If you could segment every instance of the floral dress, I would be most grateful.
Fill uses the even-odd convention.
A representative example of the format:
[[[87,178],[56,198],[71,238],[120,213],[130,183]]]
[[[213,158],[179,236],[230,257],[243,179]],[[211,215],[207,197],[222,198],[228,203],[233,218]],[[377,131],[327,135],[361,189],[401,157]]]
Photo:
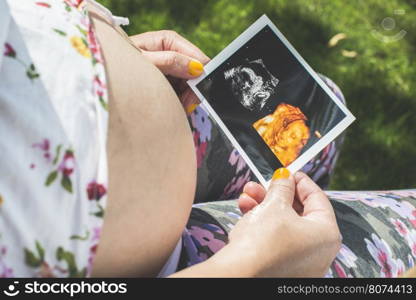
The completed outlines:
[[[108,116],[108,100],[103,58],[83,2],[79,0],[8,0],[0,0],[0,7],[0,135],[0,172],[2,176],[0,183],[0,277],[84,277],[90,274],[92,261],[97,248],[106,204],[107,188],[107,168],[106,143]]]

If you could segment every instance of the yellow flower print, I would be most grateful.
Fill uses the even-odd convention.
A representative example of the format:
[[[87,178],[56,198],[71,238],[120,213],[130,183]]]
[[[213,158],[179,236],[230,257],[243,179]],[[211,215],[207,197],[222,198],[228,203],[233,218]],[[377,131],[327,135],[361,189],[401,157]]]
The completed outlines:
[[[91,58],[91,53],[89,49],[86,44],[81,37],[75,36],[74,36],[70,38],[70,41],[73,47],[83,56],[87,58]]]

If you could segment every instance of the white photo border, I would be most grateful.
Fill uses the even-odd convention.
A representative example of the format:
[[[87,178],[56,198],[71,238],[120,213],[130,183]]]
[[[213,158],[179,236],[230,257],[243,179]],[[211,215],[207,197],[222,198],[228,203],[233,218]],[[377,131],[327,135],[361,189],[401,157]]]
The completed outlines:
[[[266,180],[223,122],[196,86],[200,82],[206,78],[211,72],[215,70],[228,59],[238,50],[258,33],[268,25],[271,29],[312,77],[337,105],[345,115],[344,119],[335,126],[318,141],[295,160],[286,168],[293,174],[299,170],[348,127],[356,119],[347,108],[336,96],[328,86],[323,81],[319,76],[301,56],[283,35],[266,15],[263,15],[256,21],[224,49],[204,67],[204,72],[199,78],[186,81],[201,101],[201,105],[213,118],[218,124],[258,179],[263,186],[267,188],[271,182]]]

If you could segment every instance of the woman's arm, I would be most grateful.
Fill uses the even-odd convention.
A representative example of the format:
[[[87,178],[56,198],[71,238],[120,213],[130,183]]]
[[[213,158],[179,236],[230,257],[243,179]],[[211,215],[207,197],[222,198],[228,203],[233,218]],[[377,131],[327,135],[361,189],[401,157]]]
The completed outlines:
[[[203,262],[190,267],[171,275],[170,278],[179,278],[200,277],[204,278],[209,277],[256,277],[259,272],[255,268],[252,263],[245,261],[241,261],[241,255],[239,255],[238,249],[234,249],[232,244],[227,245],[209,259]]]

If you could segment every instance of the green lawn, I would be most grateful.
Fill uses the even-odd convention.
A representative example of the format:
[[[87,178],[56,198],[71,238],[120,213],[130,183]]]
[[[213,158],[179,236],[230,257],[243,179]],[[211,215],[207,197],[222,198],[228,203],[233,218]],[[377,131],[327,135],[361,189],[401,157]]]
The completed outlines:
[[[358,119],[347,131],[347,136],[331,187],[335,189],[369,189],[416,188],[416,87],[414,83],[416,76],[415,60],[416,56],[416,0],[351,0],[266,0],[262,1],[230,0],[101,0],[117,14],[128,16],[132,23],[127,29],[129,34],[152,30],[173,29],[193,42],[211,57],[215,56],[220,51],[263,13],[267,14],[306,60],[315,70],[332,78],[341,88],[345,95],[350,109]],[[386,43],[374,37],[371,30],[378,30],[383,36],[392,36],[402,29],[408,33],[398,41]],[[328,40],[337,33],[345,33],[348,38],[340,41],[335,47],[328,47]],[[395,19],[396,27],[389,31],[383,29],[381,23],[387,16]],[[353,58],[342,55],[342,50],[354,51],[358,54]]]

